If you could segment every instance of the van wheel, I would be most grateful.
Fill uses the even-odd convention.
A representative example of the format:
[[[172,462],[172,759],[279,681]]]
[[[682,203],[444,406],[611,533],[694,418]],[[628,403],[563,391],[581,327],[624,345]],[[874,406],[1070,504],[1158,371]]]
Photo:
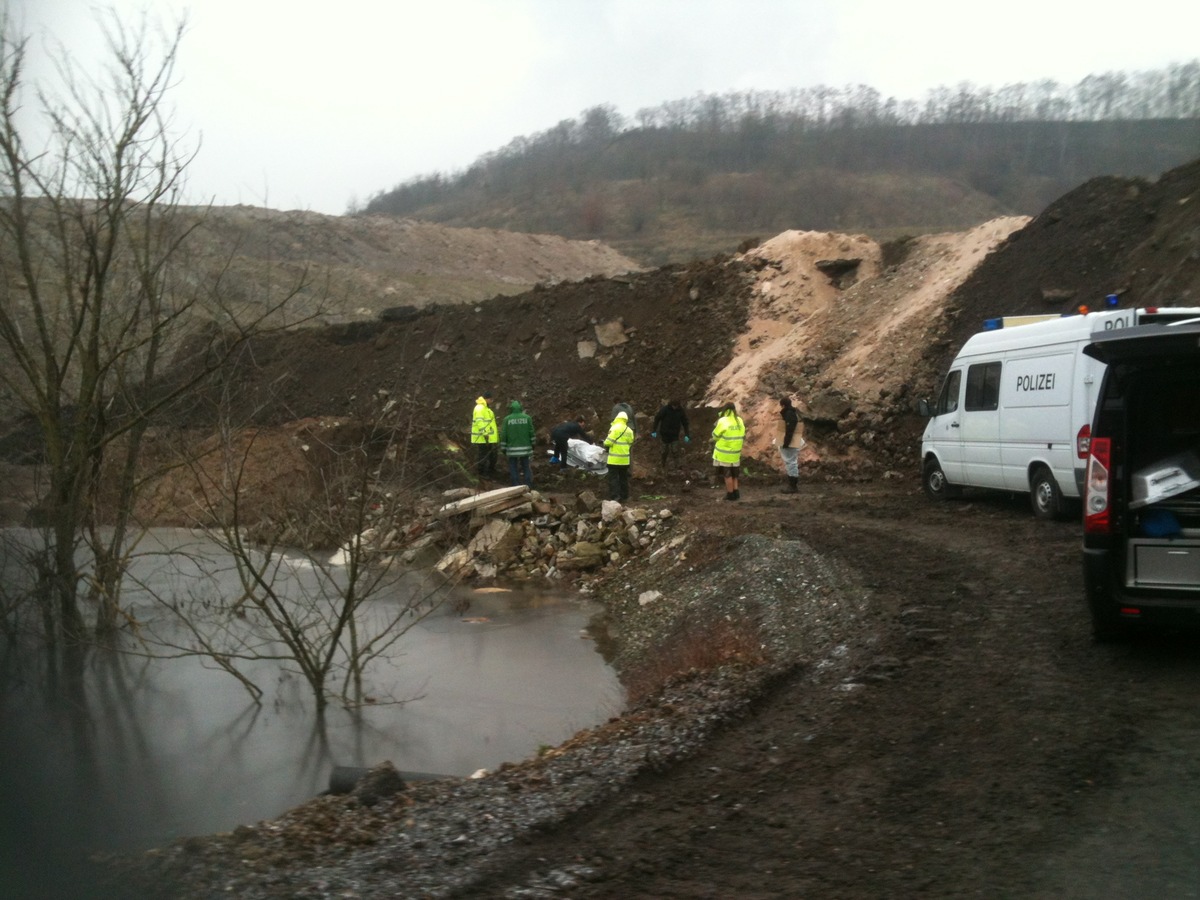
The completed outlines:
[[[932,499],[941,501],[961,496],[961,488],[948,482],[936,458],[929,458],[923,466],[923,487],[926,495]]]
[[[1057,520],[1063,517],[1065,508],[1064,499],[1060,489],[1049,470],[1044,467],[1039,467],[1034,473],[1031,479],[1031,504],[1034,515],[1039,519],[1048,520]]]

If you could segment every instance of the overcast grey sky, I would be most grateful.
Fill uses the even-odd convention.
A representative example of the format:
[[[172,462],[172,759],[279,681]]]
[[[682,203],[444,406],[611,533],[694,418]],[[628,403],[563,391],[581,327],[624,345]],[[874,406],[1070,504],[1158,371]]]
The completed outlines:
[[[344,213],[349,205],[418,175],[459,170],[518,136],[542,131],[597,104],[613,104],[622,115],[699,93],[866,84],[899,99],[922,99],[929,88],[968,81],[981,86],[1052,78],[1067,85],[1105,71],[1140,71],[1200,57],[1200,3],[1195,0],[1003,0],[993,3],[932,0],[349,0],[154,0],[153,15],[169,22],[187,11],[189,27],[180,52],[178,88],[171,94],[179,123],[203,145],[187,176],[193,201]],[[98,48],[97,5],[134,16],[144,0],[0,0],[14,12],[40,53],[48,34],[85,60]]]

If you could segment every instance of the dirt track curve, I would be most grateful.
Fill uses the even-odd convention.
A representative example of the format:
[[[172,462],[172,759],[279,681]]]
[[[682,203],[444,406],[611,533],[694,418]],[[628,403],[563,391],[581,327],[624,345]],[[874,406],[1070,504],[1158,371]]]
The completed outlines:
[[[856,897],[1195,897],[1200,891],[1200,731],[1193,712],[1200,686],[1200,639],[1161,635],[1118,646],[1093,645],[1080,589],[1078,524],[1035,522],[1022,499],[997,496],[938,506],[925,501],[910,482],[866,485],[807,485],[798,498],[780,498],[765,487],[744,491],[748,499],[731,512],[699,493],[693,514],[725,522],[729,532],[756,530],[802,540],[856,568],[874,593],[876,637],[850,683],[825,684],[813,669],[797,671],[703,752],[675,770],[646,777],[612,802],[512,851],[498,873],[463,896],[529,896],[697,898]]]

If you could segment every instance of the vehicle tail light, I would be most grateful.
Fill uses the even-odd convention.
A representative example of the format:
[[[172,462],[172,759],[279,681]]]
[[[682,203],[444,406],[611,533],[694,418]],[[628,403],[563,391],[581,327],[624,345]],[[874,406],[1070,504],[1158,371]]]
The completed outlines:
[[[1086,485],[1084,515],[1084,533],[1099,534],[1109,533],[1111,529],[1110,502],[1110,472],[1111,438],[1092,438],[1089,442],[1089,454],[1086,473]]]
[[[1085,424],[1081,428],[1077,435],[1076,442],[1076,451],[1078,458],[1087,460],[1090,448],[1091,434],[1090,424]]]

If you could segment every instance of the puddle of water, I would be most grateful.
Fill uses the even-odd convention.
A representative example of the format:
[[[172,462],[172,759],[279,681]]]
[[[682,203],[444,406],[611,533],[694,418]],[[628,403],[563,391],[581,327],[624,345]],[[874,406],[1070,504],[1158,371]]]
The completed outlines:
[[[527,757],[621,711],[620,684],[585,632],[598,607],[569,596],[473,593],[468,610],[456,613],[448,604],[413,628],[397,645],[387,666],[373,668],[372,689],[379,697],[409,698],[402,704],[378,704],[355,715],[331,706],[323,730],[314,727],[313,705],[303,680],[262,662],[254,665],[254,679],[267,690],[261,706],[250,704],[242,687],[228,675],[193,660],[96,658],[89,670],[86,724],[29,702],[17,707],[18,692],[0,692],[5,727],[0,752],[1,827],[29,842],[88,849],[130,849],[161,845],[181,836],[225,831],[274,816],[326,789],[334,766],[369,766],[387,760],[403,771],[461,776]]]

